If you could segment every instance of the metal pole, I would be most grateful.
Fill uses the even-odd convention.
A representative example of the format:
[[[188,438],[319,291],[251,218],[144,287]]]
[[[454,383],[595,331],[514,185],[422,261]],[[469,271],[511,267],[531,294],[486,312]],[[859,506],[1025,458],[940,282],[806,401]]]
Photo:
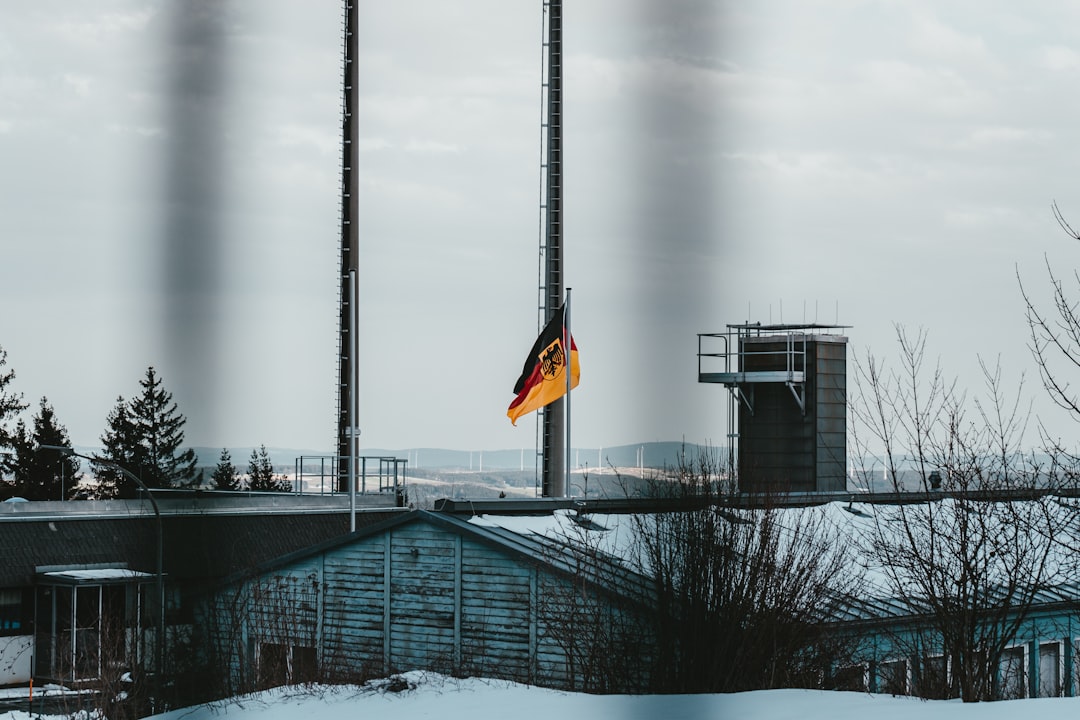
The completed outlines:
[[[564,259],[563,154],[563,121],[562,0],[551,0],[545,4],[547,11],[547,91],[546,114],[547,140],[544,150],[544,164],[546,171],[546,220],[544,250],[545,268],[545,326],[558,310],[562,299],[565,277]],[[543,495],[549,497],[566,497],[566,480],[564,459],[565,417],[564,399],[560,398],[543,408]]]
[[[357,180],[359,161],[359,126],[355,113],[358,102],[358,62],[356,56],[356,34],[358,26],[358,0],[345,0],[344,63],[342,109],[341,256],[339,328],[340,348],[338,390],[339,398],[337,452],[338,462],[336,484],[338,492],[345,491],[344,484],[349,481],[345,473],[341,472],[340,459],[349,456],[353,441],[351,424],[348,416],[353,400],[354,388],[350,386],[348,378],[352,361],[359,352],[359,344],[354,332],[349,331],[356,312],[355,303],[348,299],[350,291],[350,274],[358,270],[358,247],[359,191]]]
[[[153,494],[147,486],[135,475],[117,463],[108,460],[81,455],[77,453],[71,453],[76,456],[85,458],[91,462],[115,468],[132,481],[145,492],[150,502],[155,515],[157,527],[156,580],[156,588],[159,604],[157,656],[156,685],[160,695],[161,679],[164,672],[164,648],[166,640],[165,631],[165,597],[163,579],[163,533],[162,520],[159,507]],[[160,697],[156,698],[160,703]]]
[[[350,353],[349,384],[349,416],[348,420],[349,428],[349,468],[350,532],[356,532],[356,494],[357,416],[357,394],[356,390],[357,378],[357,359],[355,353]],[[355,338],[356,332],[356,270],[351,270],[349,274],[349,306],[350,310],[349,321],[349,338]]]
[[[571,320],[571,288],[567,287],[564,312],[563,342],[565,358],[565,378],[566,382],[565,425],[566,434],[565,449],[565,475],[564,496],[570,496],[571,462],[571,398],[572,380],[571,376],[572,362],[571,346],[572,342],[570,326]]]

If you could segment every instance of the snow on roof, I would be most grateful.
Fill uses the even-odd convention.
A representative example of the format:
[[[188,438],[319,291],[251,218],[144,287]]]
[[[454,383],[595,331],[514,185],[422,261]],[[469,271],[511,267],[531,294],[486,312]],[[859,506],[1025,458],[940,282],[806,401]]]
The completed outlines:
[[[987,526],[981,529],[974,522],[969,526],[971,534],[968,543],[983,543],[981,565],[984,573],[998,573],[1004,586],[1010,576],[1023,582],[1007,564],[1021,557],[1039,558],[1041,546],[1048,551],[1045,577],[1048,585],[1033,592],[1036,604],[1080,599],[1080,586],[1060,572],[1080,540],[1079,509],[1070,500],[1053,496],[1019,500],[963,500],[943,494],[939,499],[905,504],[845,502],[833,502],[813,507],[786,508],[778,510],[781,526],[801,527],[800,513],[816,512],[824,521],[817,530],[830,534],[832,542],[845,544],[854,550],[851,571],[862,575],[863,587],[859,597],[837,619],[861,619],[895,617],[921,612],[924,608],[918,597],[918,580],[907,577],[902,563],[888,568],[873,545],[897,548],[900,553],[912,543],[929,547],[931,527],[937,536],[933,542],[943,564],[942,572],[947,575],[955,569],[944,565],[961,565],[952,548],[961,536],[951,535],[964,515],[978,516]],[[996,541],[990,529],[1001,526],[1002,539],[1015,530],[1005,526],[1020,522],[1022,528],[1026,518],[1032,525],[1017,537],[1027,535],[1035,547],[1029,555],[1016,555],[1020,550],[998,554],[991,545]],[[907,585],[907,592],[898,593],[898,582]]]
[[[909,541],[905,536],[908,531],[918,534],[927,513],[940,513],[940,521],[968,512],[976,512],[1005,521],[1014,516],[1003,510],[1010,509],[1020,514],[1029,513],[1052,526],[1054,547],[1049,563],[1051,570],[1064,562],[1071,549],[1080,544],[1080,510],[1067,499],[1050,496],[1036,499],[1000,501],[967,501],[962,507],[959,500],[944,495],[937,499],[903,505],[847,501],[836,501],[810,506],[775,508],[776,522],[789,539],[809,527],[833,544],[852,549],[851,572],[862,576],[862,587],[858,598],[851,598],[850,606],[837,610],[836,620],[899,617],[920,611],[920,603],[910,593],[897,597],[898,569],[886,567],[874,552],[874,543],[896,543],[899,548]],[[639,556],[635,547],[635,523],[647,522],[651,514],[583,514],[571,509],[561,509],[550,513],[532,516],[483,515],[471,517],[468,522],[479,527],[493,528],[538,541],[548,546],[574,545],[599,551],[631,570],[648,574],[646,558]],[[1080,599],[1080,584],[1062,581],[1040,590],[1036,596],[1038,602],[1058,602],[1068,599]],[[765,511],[758,509],[721,508],[715,511],[729,522],[739,522]],[[1007,575],[1008,567],[1000,570]]]
[[[97,568],[93,569],[77,569],[54,571],[41,573],[42,577],[71,582],[105,582],[128,581],[144,579],[154,579],[156,575],[124,568]]]
[[[470,518],[469,522],[477,526],[500,528],[516,534],[563,542],[573,542],[580,545],[586,544],[620,561],[628,567],[633,567],[633,522],[642,515],[618,514],[581,514],[574,510],[560,509],[548,514],[533,516],[482,515]]]
[[[560,509],[550,514],[531,516],[508,516],[492,515],[474,516],[467,521],[477,532],[489,534],[499,542],[531,556],[560,571],[580,577],[632,601],[648,605],[652,603],[651,582],[635,561],[632,524],[635,520],[634,516],[613,514],[586,514],[571,510]]]

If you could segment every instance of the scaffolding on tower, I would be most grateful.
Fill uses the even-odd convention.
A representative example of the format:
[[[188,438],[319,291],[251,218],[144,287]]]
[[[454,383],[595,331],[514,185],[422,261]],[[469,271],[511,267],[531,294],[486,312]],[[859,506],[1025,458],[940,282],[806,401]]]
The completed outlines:
[[[562,140],[563,136],[562,47],[562,0],[546,0],[543,4],[541,105],[543,114],[540,133],[541,153],[541,170],[539,220],[540,248],[539,257],[538,328],[543,328],[562,304],[566,288],[564,266],[563,185]],[[537,428],[537,459],[540,464],[539,491],[543,497],[563,497],[566,493],[566,406],[567,398],[563,397],[540,410]]]

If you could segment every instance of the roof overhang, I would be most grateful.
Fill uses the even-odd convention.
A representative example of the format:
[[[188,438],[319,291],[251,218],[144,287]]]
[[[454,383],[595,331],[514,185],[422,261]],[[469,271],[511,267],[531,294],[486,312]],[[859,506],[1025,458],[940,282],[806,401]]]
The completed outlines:
[[[138,571],[123,567],[97,567],[93,568],[75,568],[43,571],[37,574],[38,584],[82,585],[127,584],[152,581],[156,578],[155,574]]]

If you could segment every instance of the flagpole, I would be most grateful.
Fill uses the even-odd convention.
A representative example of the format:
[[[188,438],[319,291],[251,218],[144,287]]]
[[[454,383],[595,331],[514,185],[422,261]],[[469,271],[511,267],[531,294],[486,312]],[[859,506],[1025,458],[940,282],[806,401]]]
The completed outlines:
[[[565,354],[565,366],[566,388],[565,419],[566,438],[565,445],[565,476],[564,497],[572,497],[571,472],[571,419],[572,359],[571,309],[570,304],[572,288],[567,287],[566,291],[564,309],[563,343]]]

